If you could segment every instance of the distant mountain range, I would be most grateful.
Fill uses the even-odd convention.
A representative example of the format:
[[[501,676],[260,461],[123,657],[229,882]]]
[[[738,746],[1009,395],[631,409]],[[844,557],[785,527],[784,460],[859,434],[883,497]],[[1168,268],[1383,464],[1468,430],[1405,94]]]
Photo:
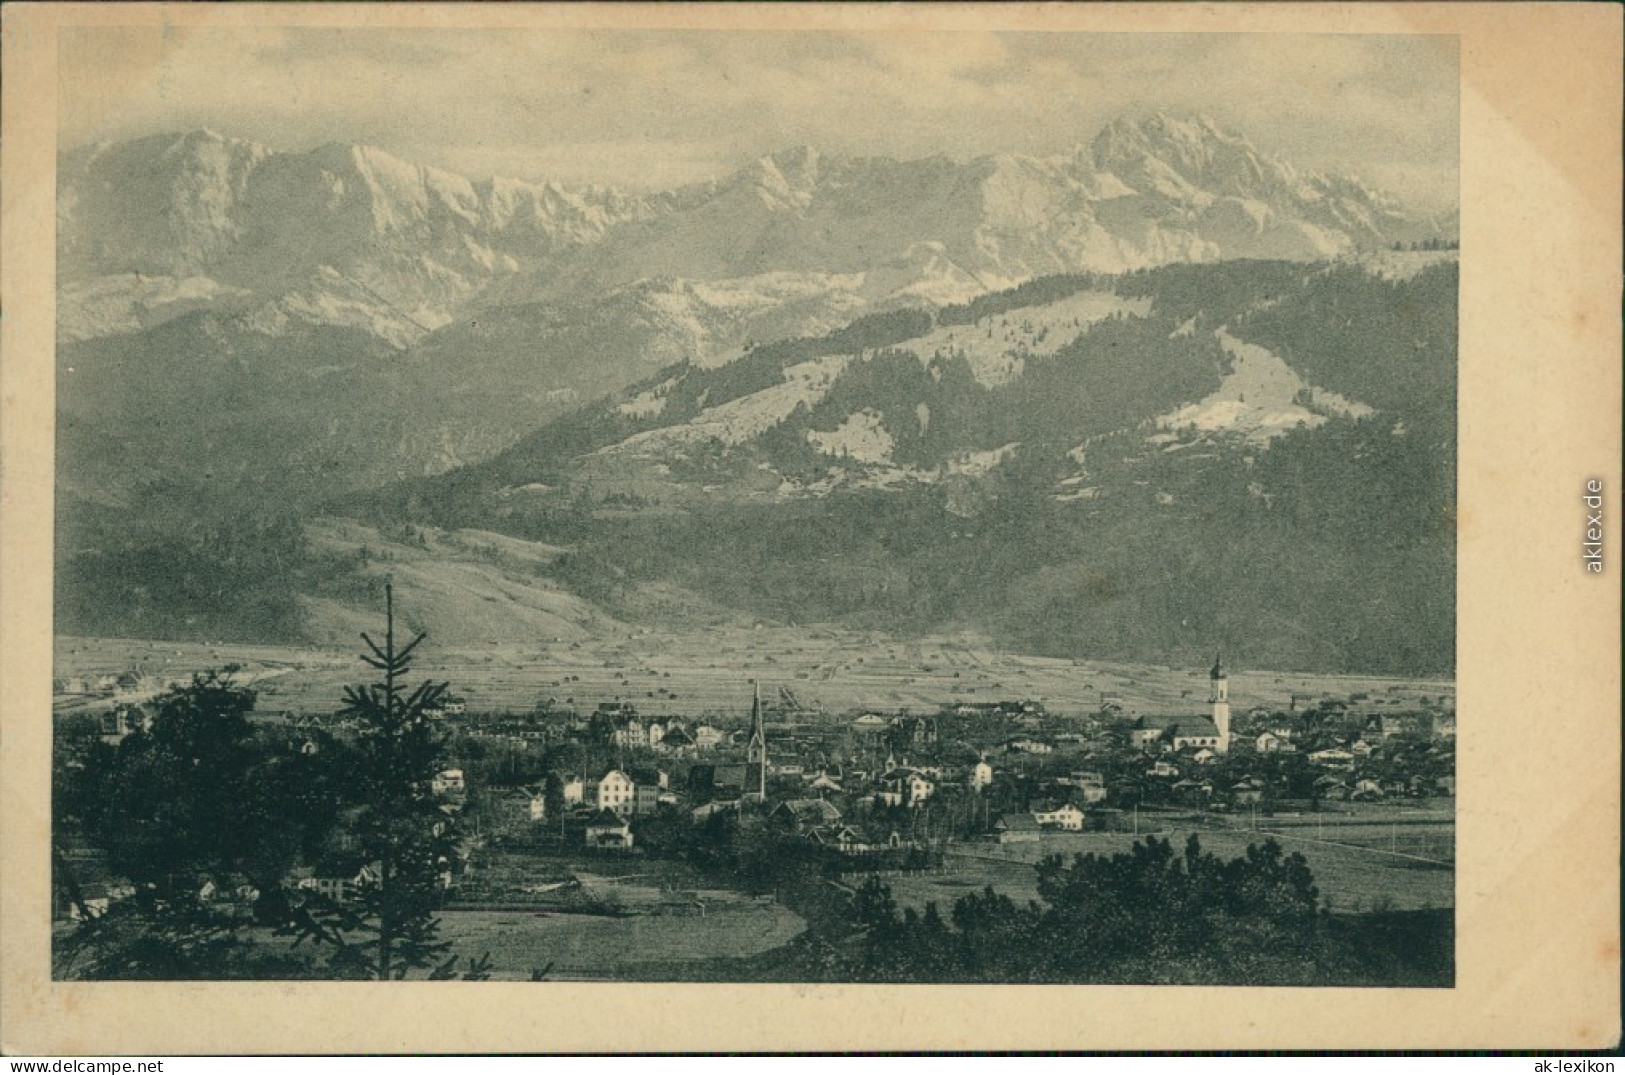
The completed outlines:
[[[299,608],[341,606],[357,565],[323,561],[284,520],[319,512],[360,514],[399,541],[416,525],[504,532],[566,550],[545,566],[547,585],[634,620],[655,600],[790,619],[829,617],[907,631],[970,623],[1033,650],[1145,653],[1247,638],[1238,616],[1254,616],[1252,650],[1285,665],[1435,670],[1450,662],[1446,610],[1402,657],[1384,656],[1372,632],[1403,629],[1404,616],[1333,628],[1302,602],[1380,567],[1418,617],[1444,599],[1437,586],[1326,533],[1308,543],[1320,566],[1282,569],[1303,588],[1279,609],[1257,605],[1281,584],[1208,547],[1218,504],[1241,520],[1254,545],[1297,563],[1285,518],[1316,529],[1335,519],[1389,549],[1374,527],[1426,523],[1434,557],[1453,474],[1455,276],[1452,247],[1457,221],[1412,211],[1350,178],[1301,172],[1205,119],[1162,116],[1110,123],[1088,145],[1060,158],[836,158],[806,146],[766,157],[723,179],[648,195],[461,177],[351,145],[286,154],[205,131],[74,150],[60,160],[58,389],[59,601],[73,630],[298,638]],[[1231,610],[1195,626],[1157,563],[1129,555],[1139,529],[1163,534],[1200,591]],[[143,578],[189,558],[221,583],[160,609]],[[1133,596],[1133,625],[1078,621],[1081,612]],[[1374,461],[1414,469],[1412,489],[1385,498]],[[1335,475],[1315,490],[1301,471],[1312,459]]]
[[[1141,122],[1118,120],[1070,156],[915,160],[834,158],[807,146],[768,156],[723,179],[646,196],[499,179],[479,181],[400,160],[374,147],[338,144],[288,154],[207,131],[85,147],[63,154],[58,171],[62,339],[73,341],[140,329],[200,309],[229,314],[240,329],[274,336],[298,325],[359,328],[403,349],[485,308],[593,300],[638,282],[661,282],[685,298],[675,281],[740,281],[691,301],[724,310],[752,295],[794,286],[772,274],[804,274],[801,290],[858,292],[837,314],[902,294],[953,299],[1045,274],[1082,270],[1114,272],[1172,262],[1252,257],[1314,259],[1452,234],[1456,223],[1412,212],[1349,177],[1302,173],[1204,118],[1178,119],[1159,114]],[[685,340],[704,353],[709,339]]]
[[[1350,178],[1302,173],[1204,119],[1154,118],[1114,122],[1069,157],[896,160],[828,157],[807,146],[766,157],[721,180],[643,196],[498,179],[477,182],[363,146],[334,145],[288,154],[204,130],[66,152],[59,166],[59,319],[65,415],[137,421],[179,384],[200,392],[127,450],[137,470],[192,465],[188,417],[230,388],[232,409],[276,441],[308,445],[289,465],[288,495],[446,468],[483,457],[578,402],[619,388],[674,360],[713,364],[737,356],[743,344],[827,331],[868,312],[956,302],[1039,275],[1251,257],[1319,259],[1453,235],[1456,222],[1411,212]],[[230,473],[233,448],[217,437],[208,451]],[[242,362],[275,364],[275,371],[242,370]],[[107,495],[113,475],[92,482]]]

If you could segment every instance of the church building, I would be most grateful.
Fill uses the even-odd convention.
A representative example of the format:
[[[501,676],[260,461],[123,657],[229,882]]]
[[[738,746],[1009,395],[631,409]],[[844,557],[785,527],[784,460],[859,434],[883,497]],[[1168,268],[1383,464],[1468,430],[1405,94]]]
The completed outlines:
[[[762,803],[766,801],[766,779],[768,764],[768,756],[765,736],[764,717],[759,682],[753,680],[753,698],[750,735],[746,753],[746,777],[743,801]]]
[[[1160,745],[1163,750],[1181,751],[1186,749],[1211,750],[1218,754],[1228,753],[1231,742],[1231,719],[1228,692],[1228,674],[1222,663],[1222,656],[1217,656],[1210,672],[1210,716],[1144,716],[1135,720],[1129,732],[1132,745],[1142,749],[1155,749]]]
[[[1217,733],[1217,743],[1213,749],[1222,754],[1228,752],[1231,740],[1230,710],[1228,696],[1228,675],[1222,663],[1222,654],[1216,654],[1215,663],[1210,671],[1210,696],[1209,701],[1212,708],[1211,717]]]

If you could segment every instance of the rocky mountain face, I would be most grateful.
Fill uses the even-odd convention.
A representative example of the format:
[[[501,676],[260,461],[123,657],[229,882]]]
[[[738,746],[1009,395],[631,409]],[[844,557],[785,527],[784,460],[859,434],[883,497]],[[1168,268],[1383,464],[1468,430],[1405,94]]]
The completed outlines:
[[[870,312],[950,304],[1039,275],[1078,271],[1118,272],[1166,263],[1244,258],[1318,259],[1449,234],[1454,223],[1419,216],[1350,179],[1302,174],[1207,120],[1116,121],[1067,157],[898,160],[825,156],[807,146],[771,155],[717,181],[642,196],[498,179],[477,182],[363,146],[330,145],[293,154],[203,131],[71,150],[59,165],[59,322],[65,411],[137,423],[153,397],[181,384],[236,378],[224,356],[252,354],[326,419],[356,432],[308,446],[329,486],[445,469],[495,451],[575,403],[622,387],[675,360],[715,365],[739,357],[745,344],[824,332]],[[281,440],[307,429],[267,387],[258,370],[233,395]],[[178,439],[159,440],[153,467],[193,462]],[[143,377],[143,362],[168,379]]]
[[[648,195],[462,177],[352,145],[287,154],[205,131],[74,150],[59,161],[59,601],[83,631],[185,632],[297,637],[300,600],[343,601],[347,566],[302,543],[295,520],[317,511],[369,513],[377,526],[487,527],[570,550],[547,568],[551,584],[625,616],[656,590],[751,615],[851,619],[906,631],[970,622],[1040,649],[1062,636],[1105,653],[1177,647],[1185,636],[1158,611],[1129,639],[1076,620],[1077,609],[1122,600],[1174,603],[1166,584],[1082,583],[1108,566],[1142,581],[1164,570],[1130,555],[1139,530],[1171,533],[1183,560],[1213,569],[1200,545],[1220,504],[1246,518],[1255,543],[1297,558],[1275,506],[1318,486],[1291,468],[1348,450],[1363,460],[1340,484],[1371,511],[1346,517],[1336,498],[1303,510],[1373,538],[1371,518],[1408,526],[1440,505],[1431,491],[1397,509],[1379,495],[1385,467],[1412,467],[1426,490],[1453,444],[1454,276],[1441,282],[1448,250],[1415,255],[1393,249],[1454,239],[1455,220],[1422,216],[1350,178],[1303,173],[1207,119],[1118,120],[1070,155],[905,161],[827,156],[808,146],[774,154],[716,181]],[[1282,664],[1360,665],[1363,651],[1306,652],[1313,615],[1255,609]],[[1364,553],[1331,535],[1302,591],[1331,597]],[[1254,592],[1209,578],[1207,590],[1246,610]],[[1396,605],[1433,592],[1401,570]],[[1447,648],[1431,638],[1407,667],[1434,667]],[[138,579],[174,576],[162,595]],[[1233,630],[1208,623],[1202,646]]]
[[[1141,122],[1117,120],[1071,156],[915,160],[830,158],[807,146],[768,156],[724,179],[646,196],[498,179],[477,182],[364,146],[331,145],[291,154],[204,131],[73,150],[59,162],[61,337],[68,342],[135,330],[200,309],[228,310],[245,330],[274,335],[296,324],[360,328],[403,350],[478,309],[598,297],[641,281],[737,281],[734,292],[784,287],[783,274],[802,274],[802,289],[862,293],[866,304],[905,292],[925,297],[1004,287],[1035,275],[1082,270],[1115,272],[1170,262],[1260,257],[1314,259],[1442,235],[1454,222],[1420,216],[1349,178],[1301,173],[1207,120],[1156,116]]]
[[[371,147],[328,145],[303,154],[278,153],[258,145],[203,131],[79,149],[64,156],[59,169],[59,251],[63,293],[62,334],[67,340],[105,334],[96,325],[142,327],[217,295],[246,316],[246,326],[272,336],[293,322],[361,327],[400,347],[450,322],[489,282],[556,251],[596,241],[614,224],[656,212],[654,201],[498,180],[478,184],[440,170],[407,163]]]

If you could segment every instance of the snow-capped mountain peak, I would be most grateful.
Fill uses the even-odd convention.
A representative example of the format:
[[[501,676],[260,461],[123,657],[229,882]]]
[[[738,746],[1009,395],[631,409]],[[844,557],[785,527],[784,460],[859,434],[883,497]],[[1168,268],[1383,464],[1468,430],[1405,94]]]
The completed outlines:
[[[252,314],[243,326],[286,326],[290,317],[363,328],[398,348],[479,310],[508,306],[577,307],[644,280],[697,281],[741,291],[727,281],[763,281],[783,272],[828,282],[828,313],[855,317],[862,302],[961,301],[968,290],[1001,288],[1038,275],[1072,271],[1125,271],[1171,262],[1247,257],[1316,259],[1439,236],[1440,225],[1349,177],[1302,173],[1209,118],[1162,113],[1113,121],[1073,154],[1049,158],[1005,154],[958,162],[942,155],[916,160],[839,157],[804,144],[761,157],[727,178],[647,195],[499,178],[477,181],[367,145],[335,143],[291,154],[203,129],[69,151],[61,161],[59,189],[60,326],[67,340],[137,329],[215,302]],[[776,318],[799,332],[816,326],[794,316]]]

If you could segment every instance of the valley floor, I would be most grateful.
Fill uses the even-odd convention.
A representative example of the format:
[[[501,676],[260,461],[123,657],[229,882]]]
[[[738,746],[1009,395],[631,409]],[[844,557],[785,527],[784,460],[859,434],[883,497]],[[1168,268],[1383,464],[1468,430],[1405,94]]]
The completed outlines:
[[[688,633],[626,628],[576,641],[545,640],[449,649],[425,643],[416,667],[420,676],[448,680],[472,712],[528,712],[545,699],[587,713],[604,701],[633,701],[643,713],[685,717],[742,715],[748,710],[751,679],[759,679],[768,693],[787,687],[808,712],[838,715],[860,708],[928,711],[945,704],[1032,698],[1059,715],[1095,712],[1107,697],[1132,714],[1192,713],[1206,705],[1206,669],[1036,657],[1000,651],[972,634],[908,640],[829,627],[721,627]],[[344,683],[360,682],[367,672],[351,650],[158,642],[61,636],[56,641],[54,674],[60,681],[137,671],[155,683],[236,664],[238,681],[257,688],[261,712],[326,713],[338,708]],[[1370,694],[1373,706],[1409,709],[1422,697],[1454,699],[1451,681],[1244,670],[1233,679],[1231,701],[1239,711],[1255,706],[1286,710],[1295,696]],[[56,698],[58,712],[106,706],[106,697],[63,694]]]
[[[442,915],[442,934],[464,956],[489,955],[493,978],[525,981],[533,970],[551,965],[549,980],[750,980],[789,957],[784,948],[808,930],[831,941],[852,932],[844,915],[820,913],[819,896],[834,899],[861,884],[866,874],[847,874],[838,880],[801,878],[802,892],[792,882],[774,898],[715,888],[718,878],[699,878],[685,865],[653,857],[636,857],[619,864],[571,865],[585,888],[629,913],[618,916],[515,907],[449,910]],[[1273,836],[1290,852],[1303,852],[1315,874],[1324,907],[1351,922],[1366,914],[1449,913],[1454,906],[1453,811],[1449,805],[1423,810],[1354,805],[1317,819],[1272,818],[1253,832],[1243,818],[1230,827],[1212,816],[1146,815],[1142,833],[1173,841],[1177,849],[1192,833],[1223,859],[1243,855],[1248,845]],[[1130,833],[1050,833],[1034,844],[1004,846],[982,841],[952,845],[940,869],[880,873],[899,905],[921,911],[931,902],[946,916],[958,898],[990,887],[1022,904],[1038,897],[1034,864],[1048,854],[1116,854],[1127,850],[1139,838]],[[520,853],[504,856],[509,869],[554,877],[563,860]],[[704,897],[705,914],[695,914],[696,893]]]

